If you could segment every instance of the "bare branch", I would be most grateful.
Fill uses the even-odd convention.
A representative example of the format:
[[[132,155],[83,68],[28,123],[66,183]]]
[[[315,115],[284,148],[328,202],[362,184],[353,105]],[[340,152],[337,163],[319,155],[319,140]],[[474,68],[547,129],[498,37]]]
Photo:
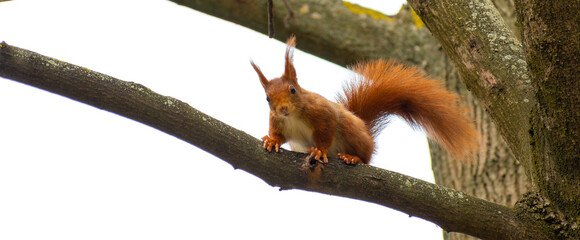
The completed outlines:
[[[141,85],[123,81],[77,66],[2,43],[0,49],[0,76],[8,78],[55,93],[134,120],[150,126],[188,142],[226,161],[236,168],[242,169],[262,179],[269,184],[284,189],[301,189],[368,201],[405,212],[411,216],[416,216],[434,222],[446,230],[461,232],[483,238],[498,239],[507,236],[538,239],[539,230],[533,222],[519,219],[514,210],[506,207],[473,197],[463,193],[393,172],[366,165],[349,166],[338,160],[323,165],[302,160],[305,154],[286,151],[280,154],[266,153],[258,140],[211,117],[200,112],[183,102],[173,98],[160,95]]]
[[[275,31],[273,19],[274,18],[273,13],[273,0],[267,0],[268,20],[268,34],[269,38],[273,38],[275,35]]]

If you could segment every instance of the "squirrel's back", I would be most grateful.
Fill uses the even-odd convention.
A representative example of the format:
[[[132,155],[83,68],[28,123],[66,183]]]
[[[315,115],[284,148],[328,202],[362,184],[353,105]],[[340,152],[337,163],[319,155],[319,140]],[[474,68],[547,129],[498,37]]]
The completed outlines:
[[[338,101],[366,123],[371,132],[373,138],[381,131],[391,114],[399,115],[413,126],[421,126],[430,138],[438,142],[448,151],[457,158],[464,159],[477,148],[477,132],[463,110],[458,104],[458,95],[450,92],[444,88],[441,82],[427,77],[416,68],[403,66],[392,61],[376,60],[360,63],[350,69],[359,74],[354,81],[350,81],[344,88],[344,95],[338,97]]]

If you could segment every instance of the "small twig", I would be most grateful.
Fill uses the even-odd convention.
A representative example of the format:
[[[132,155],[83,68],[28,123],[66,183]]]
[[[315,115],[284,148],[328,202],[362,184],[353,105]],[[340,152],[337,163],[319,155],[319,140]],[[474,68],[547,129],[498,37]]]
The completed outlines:
[[[268,15],[268,34],[269,38],[273,38],[275,35],[274,21],[273,4],[273,0],[269,0],[267,1]],[[282,0],[286,8],[288,13],[286,17],[284,19],[284,24],[286,28],[290,28],[290,21],[294,19],[295,14],[291,7],[287,1],[288,0]]]
[[[275,34],[273,16],[273,0],[269,0],[267,1],[268,9],[268,34],[269,38],[273,38]]]

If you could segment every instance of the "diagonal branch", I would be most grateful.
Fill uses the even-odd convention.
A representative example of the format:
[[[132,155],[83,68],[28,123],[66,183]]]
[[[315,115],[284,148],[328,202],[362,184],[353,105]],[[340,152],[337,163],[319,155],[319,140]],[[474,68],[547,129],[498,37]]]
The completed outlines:
[[[188,142],[226,161],[236,168],[242,169],[281,189],[301,189],[363,200],[399,210],[411,215],[432,221],[448,231],[461,232],[483,238],[497,239],[509,236],[521,238],[537,238],[540,230],[533,221],[524,219],[512,209],[467,195],[461,192],[443,187],[393,172],[366,165],[348,166],[341,161],[332,161],[323,165],[302,160],[305,154],[293,152],[284,152],[280,154],[270,154],[263,150],[258,140],[213,118],[198,111],[182,101],[169,97],[160,95],[139,84],[124,81],[23,49],[1,43],[0,48],[0,76],[43,89],[143,123]]]

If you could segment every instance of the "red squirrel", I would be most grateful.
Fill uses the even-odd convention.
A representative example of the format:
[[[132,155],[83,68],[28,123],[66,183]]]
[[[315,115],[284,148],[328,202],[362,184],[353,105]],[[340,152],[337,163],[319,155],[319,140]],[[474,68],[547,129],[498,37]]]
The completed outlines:
[[[388,121],[388,116],[392,114],[398,115],[414,126],[420,126],[426,131],[427,136],[441,144],[446,150],[456,157],[464,158],[476,149],[477,132],[457,103],[459,96],[448,91],[443,87],[441,82],[427,77],[414,67],[408,67],[380,59],[361,63],[349,68],[358,74],[356,79],[345,86],[343,95],[338,97],[338,103],[330,101],[320,95],[305,90],[298,83],[295,69],[293,65],[293,52],[295,45],[295,37],[291,36],[287,42],[284,74],[279,78],[268,80],[252,60],[251,63],[266,93],[270,109],[269,120],[269,134],[262,138],[264,148],[271,152],[273,148],[278,152],[281,144],[288,142],[294,151],[310,153],[310,157],[328,163],[328,156],[335,156],[350,164],[363,163],[368,164],[374,151],[375,138]]]

